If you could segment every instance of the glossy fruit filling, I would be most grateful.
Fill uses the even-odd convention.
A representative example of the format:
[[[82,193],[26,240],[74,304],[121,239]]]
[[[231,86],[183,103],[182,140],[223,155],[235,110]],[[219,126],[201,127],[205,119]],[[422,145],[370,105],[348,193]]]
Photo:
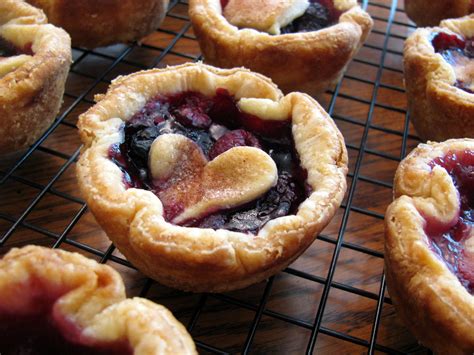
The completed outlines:
[[[151,190],[159,197],[164,195],[166,181],[153,181],[148,165],[150,148],[155,138],[165,133],[182,134],[198,144],[207,159],[211,160],[231,148],[239,146],[250,146],[262,149],[275,161],[278,171],[278,183],[261,197],[254,201],[230,210],[210,212],[200,218],[184,221],[181,225],[205,228],[224,229],[243,232],[256,232],[267,222],[272,219],[294,213],[309,192],[309,188],[305,185],[306,173],[299,165],[299,159],[293,144],[290,121],[269,121],[240,111],[233,97],[224,89],[218,89],[214,97],[208,97],[196,92],[185,92],[166,96],[160,95],[151,100],[124,125],[124,142],[110,146],[109,157],[123,170],[125,186]],[[165,220],[170,221],[180,207],[163,200]]]
[[[437,165],[445,168],[452,178],[455,185],[459,192],[460,200],[460,213],[457,220],[450,224],[443,224],[436,221],[432,221],[428,220],[425,229],[431,241],[431,245],[433,249],[446,263],[452,272],[455,274],[466,289],[472,294],[474,293],[474,251],[467,248],[468,244],[472,245],[472,241],[474,230],[474,151],[467,150],[459,152],[450,152],[444,157],[435,159],[431,164],[431,167]]]
[[[32,54],[31,45],[27,46],[27,48],[19,48],[17,47],[12,43],[0,36],[0,60],[3,56],[3,58],[10,57],[22,54],[26,54],[30,55]]]
[[[474,38],[468,38],[466,39],[454,34],[439,32],[432,38],[432,44],[436,53],[440,53],[447,63],[449,63],[453,68],[456,74],[456,81],[455,86],[467,92],[474,93]]]
[[[44,355],[59,354],[82,355],[86,354],[95,355],[126,355],[133,353],[127,342],[119,342],[111,344],[93,346],[86,346],[75,343],[71,340],[65,339],[53,324],[53,321],[44,315],[21,317],[17,316],[13,317],[5,318],[0,317],[0,353],[3,355]]]
[[[281,29],[281,34],[316,31],[333,25],[338,22],[341,12],[335,8],[333,0],[310,0],[310,4],[305,13],[300,17]]]

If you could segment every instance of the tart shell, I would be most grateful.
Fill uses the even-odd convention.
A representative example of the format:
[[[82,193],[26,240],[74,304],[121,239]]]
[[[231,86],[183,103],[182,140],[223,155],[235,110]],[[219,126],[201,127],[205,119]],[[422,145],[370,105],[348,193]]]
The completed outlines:
[[[474,14],[459,19],[443,21],[439,27],[418,29],[405,41],[404,54],[404,75],[411,121],[420,137],[424,140],[432,140],[441,141],[451,138],[474,137],[474,94],[468,92],[454,86],[456,82],[456,76],[451,66],[444,60],[440,54],[436,53],[431,42],[432,35],[439,32],[454,33],[468,38],[474,36]]]
[[[46,23],[46,18],[43,12],[21,1],[15,0],[5,0],[0,3],[0,35],[20,48],[31,47],[33,54],[24,64],[0,78],[0,154],[9,153],[22,149],[32,144],[49,127],[56,116],[61,106],[65,83],[71,61],[70,37],[63,30]]]
[[[80,254],[34,246],[27,246],[19,249],[14,248],[0,260],[0,318],[13,316],[18,317],[35,315],[43,308],[51,306],[51,316],[58,329],[67,340],[88,346],[98,346],[117,343],[128,344],[136,355],[167,354],[197,354],[193,341],[185,329],[165,307],[141,298],[126,299],[123,282],[119,274],[110,267],[86,258]]]
[[[97,220],[121,252],[137,267],[147,275],[166,285],[190,291],[220,292],[242,288],[271,276],[291,263],[312,243],[316,236],[331,219],[342,200],[346,189],[347,154],[342,136],[326,112],[309,95],[294,93],[285,97],[269,79],[244,69],[222,70],[198,63],[142,72],[115,80],[104,97],[99,97],[98,103],[79,118],[79,128],[85,149],[79,161],[77,172],[80,188]],[[220,230],[183,227],[167,223],[163,217],[163,207],[158,197],[149,191],[125,187],[122,181],[122,172],[108,157],[109,146],[121,140],[120,127],[158,93],[167,94],[190,90],[197,91],[210,96],[215,94],[217,88],[226,88],[237,100],[244,97],[261,98],[279,102],[291,112],[293,138],[303,166],[308,172],[307,182],[314,191],[299,207],[297,214],[278,218],[267,223],[256,235]]]
[[[409,18],[419,26],[421,27],[432,26],[437,26],[441,20],[465,16],[473,12],[474,8],[472,1],[468,0],[405,0],[405,11]]]
[[[202,52],[206,63],[223,68],[229,68],[242,66],[270,77],[279,87],[283,92],[302,91],[314,96],[323,92],[330,86],[338,82],[342,76],[346,67],[367,38],[374,23],[369,15],[358,6],[356,1],[335,1],[336,9],[344,11],[337,24],[317,31],[280,35],[271,35],[251,29],[239,29],[229,23],[222,14],[222,9],[219,0],[191,0],[189,4],[189,15]]]
[[[106,1],[88,0],[75,1],[63,0],[26,0],[31,4],[44,10],[50,22],[65,29],[71,36],[74,45],[90,48],[137,40],[157,29],[165,16],[169,0],[110,0]]]
[[[452,151],[474,150],[474,140],[470,139],[461,140],[451,140],[441,143],[420,144],[400,165],[396,173],[394,188],[395,201],[388,208],[385,219],[385,267],[389,292],[398,314],[408,328],[422,344],[441,354],[472,354],[474,350],[474,298],[445,264],[431,249],[424,228],[428,217],[447,223],[459,214],[459,198],[451,178],[444,168],[437,168],[436,172],[429,165],[431,161]]]

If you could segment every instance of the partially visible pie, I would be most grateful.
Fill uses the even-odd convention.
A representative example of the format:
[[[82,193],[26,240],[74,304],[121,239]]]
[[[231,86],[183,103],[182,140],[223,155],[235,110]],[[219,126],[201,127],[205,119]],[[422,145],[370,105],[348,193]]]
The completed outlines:
[[[1,0],[0,6],[0,154],[13,152],[24,148],[33,143],[51,124],[59,110],[62,100],[65,83],[71,60],[70,39],[66,32],[49,24],[43,12],[27,4],[21,0]]]
[[[197,63],[137,73],[115,80],[106,95],[98,97],[98,103],[80,117],[78,125],[82,139],[86,147],[78,165],[79,184],[91,210],[114,243],[129,260],[144,273],[167,285],[187,290],[216,292],[241,288],[265,279],[287,266],[304,251],[333,216],[342,200],[346,189],[347,155],[342,136],[326,112],[308,95],[293,92],[285,97],[269,79],[244,69],[223,70]]]
[[[474,12],[474,1],[470,0],[405,0],[405,11],[409,18],[417,24],[417,26],[423,27],[430,26],[437,26],[441,21],[445,19],[462,17]]]
[[[474,257],[474,139],[453,139],[440,143],[420,144],[397,168],[394,186],[395,201],[389,206],[385,218],[385,261],[388,289],[399,315],[410,330],[422,344],[441,354],[472,354],[474,350]]]
[[[474,14],[461,18],[442,21],[439,27],[418,29],[405,41],[404,56],[404,75],[411,121],[420,137],[424,140],[433,140],[440,141],[450,138],[474,137],[474,72]]]
[[[50,22],[65,29],[71,36],[73,45],[91,48],[113,44],[138,40],[157,29],[164,18],[170,0],[61,0],[25,0],[31,4],[42,9],[46,14]]]
[[[33,246],[27,246],[20,249],[13,249],[0,260],[0,352],[5,355],[16,354],[99,354],[103,355],[132,354],[138,355],[165,354],[196,354],[194,343],[185,329],[166,308],[141,298],[126,299],[123,283],[118,273],[110,267],[86,258],[79,254]]]
[[[322,92],[340,79],[346,67],[365,41],[373,25],[373,21],[368,14],[359,7],[356,0],[191,0],[189,4],[189,13],[193,26],[206,62],[213,65],[226,68],[243,66],[270,77],[284,92],[300,91],[315,95]]]

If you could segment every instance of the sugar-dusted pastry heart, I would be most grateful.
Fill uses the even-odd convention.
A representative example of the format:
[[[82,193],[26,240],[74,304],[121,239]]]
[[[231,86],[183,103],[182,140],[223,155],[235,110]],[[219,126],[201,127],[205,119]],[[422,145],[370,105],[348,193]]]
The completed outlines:
[[[20,249],[14,248],[0,260],[0,354],[40,354],[137,355],[196,354],[194,343],[186,330],[165,307],[141,298],[126,299],[124,285],[119,274],[107,265],[100,264],[79,254],[35,246],[27,246]]]
[[[347,155],[342,137],[334,123],[314,99],[305,94],[293,93],[284,96],[269,79],[241,68],[224,70],[198,63],[138,73],[118,79],[94,107],[80,117],[79,130],[86,147],[78,165],[79,184],[94,215],[121,252],[141,271],[167,285],[196,292],[218,292],[242,288],[266,278],[284,268],[305,250],[334,214],[342,200],[346,189]]]
[[[260,149],[252,147],[235,147],[219,155],[210,161],[205,157],[201,149],[196,143],[182,135],[176,134],[165,134],[156,138],[150,149],[149,162],[151,173],[158,186],[160,181],[165,181],[166,187],[160,189],[159,196],[163,203],[169,206],[180,206],[173,210],[173,216],[168,216],[173,223],[180,223],[192,219],[198,219],[213,212],[240,206],[257,198],[265,193],[276,184],[278,176],[276,164],[269,155]]]

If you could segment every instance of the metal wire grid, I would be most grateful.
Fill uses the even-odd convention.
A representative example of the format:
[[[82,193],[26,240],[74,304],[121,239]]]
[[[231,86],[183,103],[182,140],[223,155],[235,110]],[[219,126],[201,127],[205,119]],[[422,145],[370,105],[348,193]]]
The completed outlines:
[[[312,322],[266,308],[274,283],[274,276],[266,282],[258,302],[250,303],[226,294],[215,295],[201,294],[186,326],[192,335],[203,310],[212,298],[255,313],[240,351],[245,354],[251,352],[256,333],[263,316],[282,321],[312,332],[305,350],[309,354],[314,352],[317,341],[321,334],[362,346],[370,353],[379,352],[398,354],[403,352],[377,343],[377,335],[384,305],[392,303],[385,293],[385,278],[382,273],[378,292],[372,292],[334,280],[336,265],[341,252],[344,248],[382,259],[384,254],[378,250],[344,240],[351,210],[382,221],[383,214],[356,206],[353,202],[359,181],[391,190],[391,183],[362,174],[361,167],[365,153],[387,160],[397,162],[406,155],[408,139],[416,142],[417,137],[409,134],[409,120],[405,109],[377,102],[379,88],[404,93],[403,87],[382,83],[381,78],[384,70],[400,73],[400,69],[384,64],[387,54],[402,55],[400,51],[388,48],[389,39],[405,40],[406,36],[391,33],[392,26],[414,27],[408,23],[397,21],[396,14],[403,12],[396,0],[381,2],[364,0],[362,6],[388,10],[388,16],[372,16],[375,21],[385,24],[386,30],[374,29],[373,33],[383,36],[382,46],[366,44],[365,48],[381,51],[380,61],[374,62],[358,57],[355,62],[376,68],[375,81],[346,74],[343,80],[348,79],[373,86],[371,99],[365,99],[343,93],[341,89],[342,81],[329,94],[328,112],[338,124],[345,123],[363,128],[360,145],[347,143],[348,152],[356,154],[353,172],[348,175],[352,181],[345,202],[341,207],[342,216],[336,238],[325,234],[318,236],[318,240],[335,245],[326,277],[319,276],[290,267],[285,270],[286,274],[322,285],[323,291]],[[100,258],[101,263],[110,261],[132,268],[128,261],[114,253],[115,248],[112,244],[104,251],[67,236],[86,212],[87,206],[82,200],[53,186],[78,158],[81,147],[77,145],[71,153],[41,145],[61,126],[75,129],[75,124],[65,119],[82,105],[93,105],[90,94],[109,83],[108,77],[121,65],[126,65],[134,71],[163,65],[167,55],[172,55],[182,61],[194,61],[200,59],[199,55],[189,55],[177,50],[175,46],[180,39],[196,40],[189,32],[191,26],[187,15],[172,12],[178,6],[188,6],[184,0],[173,0],[169,6],[168,18],[186,21],[185,25],[177,31],[162,29],[157,31],[169,35],[169,41],[162,47],[146,44],[114,47],[112,51],[74,49],[74,62],[70,72],[90,81],[89,87],[77,94],[66,91],[65,97],[67,101],[64,110],[42,137],[26,152],[0,172],[0,194],[8,181],[14,181],[38,191],[37,195],[31,200],[21,214],[16,216],[0,211],[0,222],[6,222],[8,226],[0,237],[0,247],[7,245],[15,231],[22,227],[52,239],[54,248],[70,245]],[[375,301],[376,305],[369,340],[362,339],[322,325],[323,316],[331,289],[337,289]],[[27,221],[28,217],[48,193],[52,195],[78,205],[78,209],[66,217],[68,223],[61,232],[54,232],[42,226]],[[34,152],[42,152],[48,156],[62,159],[63,163],[57,172],[44,184],[22,176],[17,173]],[[370,129],[403,138],[401,152],[398,156],[368,147],[368,138]],[[405,114],[404,127],[402,131],[372,123],[376,107]],[[364,122],[347,115],[339,114],[335,111],[336,100],[342,98],[369,106],[367,118]],[[112,62],[96,75],[81,72],[78,67],[92,55]],[[144,48],[155,53],[148,63],[138,62],[128,57],[137,48]],[[222,354],[229,352],[197,339],[198,351]],[[154,282],[148,279],[140,292],[140,296],[146,297]]]

